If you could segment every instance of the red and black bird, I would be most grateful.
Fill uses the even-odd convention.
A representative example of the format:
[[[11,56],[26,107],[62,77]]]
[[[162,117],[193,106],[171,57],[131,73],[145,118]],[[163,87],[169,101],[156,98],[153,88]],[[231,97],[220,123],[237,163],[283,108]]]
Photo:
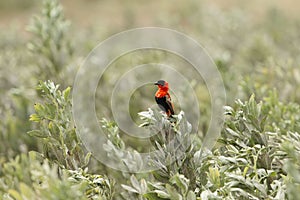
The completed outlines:
[[[155,99],[159,107],[166,113],[168,117],[172,117],[173,114],[174,116],[174,109],[173,105],[171,101],[171,97],[168,91],[169,89],[169,87],[168,82],[167,82],[163,80],[160,80],[155,83],[154,84],[158,86],[158,89],[155,95]]]

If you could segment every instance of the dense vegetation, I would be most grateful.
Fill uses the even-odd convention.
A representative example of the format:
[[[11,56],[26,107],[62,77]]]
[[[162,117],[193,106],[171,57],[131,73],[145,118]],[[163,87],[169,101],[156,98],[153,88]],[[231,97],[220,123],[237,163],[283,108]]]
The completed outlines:
[[[199,99],[201,115],[198,133],[193,131],[183,112],[178,113],[174,122],[165,119],[160,112],[151,109],[140,112],[143,104],[152,105],[154,89],[147,92],[138,89],[133,95],[144,101],[130,103],[133,118],[141,125],[141,129],[159,130],[160,134],[152,137],[150,144],[127,136],[118,127],[108,109],[109,97],[105,96],[118,78],[114,70],[108,70],[100,81],[96,109],[102,119],[98,122],[106,131],[109,141],[105,147],[108,156],[112,159],[123,159],[124,165],[130,171],[137,169],[143,164],[135,148],[140,151],[155,150],[160,152],[151,164],[160,169],[145,173],[131,173],[114,170],[97,161],[92,153],[87,150],[78,136],[72,113],[72,86],[75,74],[82,61],[99,39],[111,34],[111,30],[75,31],[70,22],[65,19],[62,7],[57,0],[44,0],[42,11],[28,22],[27,31],[31,34],[29,39],[22,37],[12,28],[0,32],[0,197],[5,200],[46,199],[158,199],[187,200],[226,199],[299,199],[300,185],[300,89],[299,45],[300,21],[286,16],[277,10],[272,8],[261,20],[252,20],[240,9],[224,11],[211,7],[207,8],[197,1],[187,1],[181,9],[168,19],[158,19],[158,25],[163,26],[167,25],[187,33],[191,32],[195,38],[207,48],[223,77],[227,95],[227,105],[224,105],[224,122],[221,135],[212,150],[201,151],[201,145],[208,127],[210,116],[210,100],[204,84],[190,80]],[[146,57],[138,52],[115,61],[114,66],[138,65],[164,59],[166,53],[149,51]],[[175,148],[169,142],[170,136],[176,141],[187,141],[192,144],[187,148]],[[126,29],[133,20],[133,10],[127,9]],[[121,149],[133,152],[125,157],[120,155]],[[168,57],[174,63],[183,61],[173,56]],[[125,66],[119,73],[127,71]],[[24,3],[24,7],[31,5]]]

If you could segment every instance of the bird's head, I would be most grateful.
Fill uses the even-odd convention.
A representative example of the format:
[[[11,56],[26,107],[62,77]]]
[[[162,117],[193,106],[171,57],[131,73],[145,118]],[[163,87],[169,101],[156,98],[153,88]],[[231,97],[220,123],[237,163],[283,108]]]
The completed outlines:
[[[157,87],[161,89],[168,90],[169,89],[168,82],[167,82],[163,80],[159,80],[153,84],[159,86]]]

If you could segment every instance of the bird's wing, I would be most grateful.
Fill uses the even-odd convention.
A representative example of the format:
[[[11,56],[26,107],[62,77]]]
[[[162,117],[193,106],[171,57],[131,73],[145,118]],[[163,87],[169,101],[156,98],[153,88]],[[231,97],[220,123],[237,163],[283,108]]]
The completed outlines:
[[[172,115],[175,114],[174,109],[173,103],[169,100],[166,100],[166,104],[167,103]]]
[[[169,101],[171,101],[171,97],[168,91],[166,94],[167,98],[168,96]]]

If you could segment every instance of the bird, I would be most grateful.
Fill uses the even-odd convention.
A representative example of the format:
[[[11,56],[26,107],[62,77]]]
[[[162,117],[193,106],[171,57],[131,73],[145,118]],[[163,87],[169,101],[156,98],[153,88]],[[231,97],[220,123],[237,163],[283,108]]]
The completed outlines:
[[[172,115],[174,115],[175,114],[174,109],[174,107],[171,101],[171,97],[168,91],[169,91],[169,86],[168,82],[167,82],[163,80],[159,80],[153,84],[158,86],[158,89],[156,93],[155,94],[155,98],[156,102],[160,108],[160,109],[164,111],[169,118],[171,117],[172,119]]]

